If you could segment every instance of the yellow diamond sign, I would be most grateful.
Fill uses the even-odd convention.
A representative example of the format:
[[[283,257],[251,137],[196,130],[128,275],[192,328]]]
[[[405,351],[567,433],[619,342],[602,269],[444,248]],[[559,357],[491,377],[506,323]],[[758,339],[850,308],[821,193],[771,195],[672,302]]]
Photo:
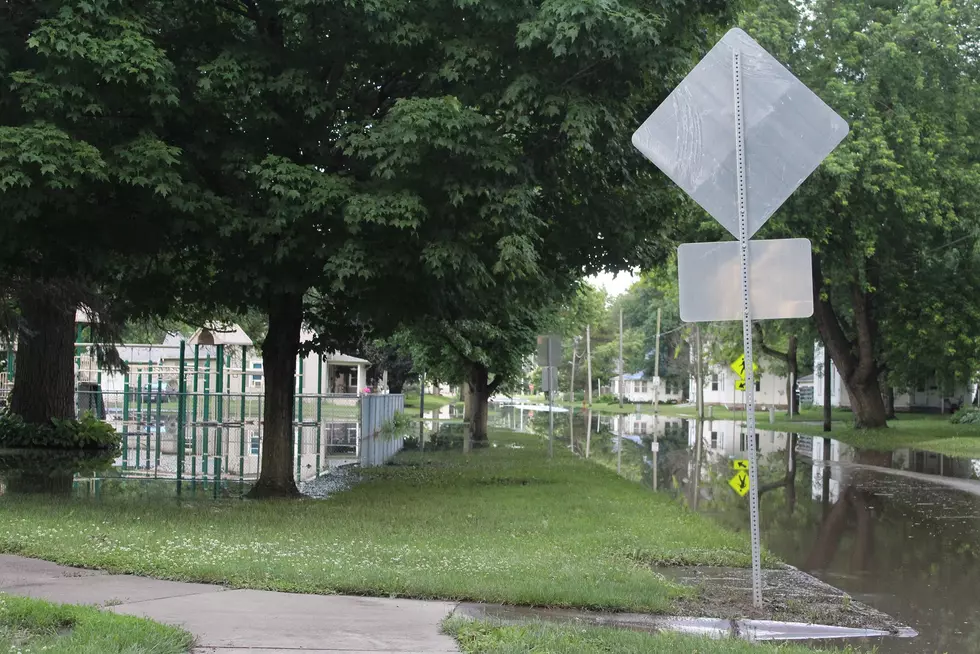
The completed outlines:
[[[743,380],[742,389],[740,390],[744,390],[745,368],[745,357],[743,353],[731,364],[731,368],[736,374],[739,379]],[[757,364],[753,363],[753,372],[757,374],[759,372],[759,368]]]
[[[743,497],[748,493],[750,486],[749,473],[744,471],[739,471],[730,479],[729,484],[739,495]]]

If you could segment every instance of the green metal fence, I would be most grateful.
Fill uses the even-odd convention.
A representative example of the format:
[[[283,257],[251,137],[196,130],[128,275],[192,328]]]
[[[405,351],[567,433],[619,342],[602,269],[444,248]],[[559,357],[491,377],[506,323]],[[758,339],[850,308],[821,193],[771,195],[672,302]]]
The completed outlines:
[[[192,347],[181,344],[168,364],[130,365],[128,373],[113,376],[96,371],[88,371],[89,381],[79,383],[77,393],[78,412],[91,411],[111,424],[122,437],[122,453],[115,468],[123,476],[171,479],[218,485],[228,482],[246,483],[257,478],[261,465],[264,399],[261,390],[249,384],[262,372],[247,368],[247,357],[241,347],[239,361],[224,346]],[[380,465],[401,447],[401,441],[380,446],[375,442],[378,431],[399,412],[404,410],[404,397],[391,395],[359,397],[355,394],[303,393],[302,365],[297,372],[293,433],[296,481],[311,480],[335,467],[356,462],[365,465]],[[361,457],[362,439],[369,440],[371,457]],[[365,418],[370,421],[367,432],[363,429]],[[317,388],[323,388],[323,379],[318,379]]]

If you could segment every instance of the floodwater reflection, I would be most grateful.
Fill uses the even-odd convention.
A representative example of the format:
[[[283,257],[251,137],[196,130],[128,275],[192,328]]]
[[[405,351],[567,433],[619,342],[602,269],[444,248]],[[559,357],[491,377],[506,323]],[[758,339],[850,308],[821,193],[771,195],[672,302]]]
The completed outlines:
[[[759,437],[761,527],[764,545],[783,560],[849,593],[852,597],[890,615],[920,632],[915,639],[886,638],[856,644],[859,648],[887,653],[980,652],[980,480],[980,462],[905,449],[884,452],[860,450],[830,439],[760,430]],[[580,411],[564,419],[565,431],[555,434],[578,453],[649,487],[674,493],[679,500],[738,531],[748,531],[748,500],[735,494],[726,484],[733,473],[732,460],[748,456],[748,445],[742,424],[731,421],[707,421],[700,425],[690,421],[644,415],[621,418]]]

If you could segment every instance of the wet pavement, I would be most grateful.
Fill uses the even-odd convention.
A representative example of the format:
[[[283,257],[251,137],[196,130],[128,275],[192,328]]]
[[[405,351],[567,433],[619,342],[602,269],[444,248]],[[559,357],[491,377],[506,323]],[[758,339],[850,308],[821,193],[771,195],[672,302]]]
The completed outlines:
[[[699,618],[629,613],[594,612],[574,609],[550,609],[479,603],[462,603],[456,607],[453,614],[471,619],[488,620],[496,623],[517,624],[536,621],[583,626],[610,627],[655,633],[661,631],[671,631],[722,638],[734,637],[752,641],[775,640],[814,640],[829,641],[862,637],[882,637],[890,634],[888,630],[830,626],[754,619]]]
[[[849,641],[861,651],[875,650],[883,654],[980,653],[980,462],[905,449],[888,452],[861,451],[836,441],[761,430],[759,440],[761,496],[761,527],[764,546],[785,562],[841,590],[855,602],[865,604],[913,628],[919,635],[913,638],[877,637]],[[700,430],[690,421],[663,417],[655,423],[652,415],[586,417],[581,412],[556,424],[559,442],[637,482],[676,494],[677,499],[738,531],[748,531],[748,502],[728,488],[733,460],[747,457],[747,443],[741,425],[732,421],[705,421]],[[529,428],[546,434],[548,425],[533,424]]]

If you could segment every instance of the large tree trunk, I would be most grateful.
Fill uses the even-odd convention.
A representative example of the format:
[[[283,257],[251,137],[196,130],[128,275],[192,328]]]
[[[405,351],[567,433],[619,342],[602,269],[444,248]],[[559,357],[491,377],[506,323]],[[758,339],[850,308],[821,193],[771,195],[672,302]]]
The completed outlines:
[[[877,336],[877,327],[871,309],[871,299],[868,293],[854,283],[851,288],[851,304],[853,311],[853,330],[855,337],[853,341],[845,332],[839,317],[833,307],[829,288],[825,285],[819,258],[816,254],[813,258],[814,298],[814,317],[819,332],[833,361],[841,375],[849,395],[856,425],[862,428],[882,428],[887,426],[886,413],[879,381],[879,369],[875,356],[875,340]]]
[[[10,397],[10,410],[23,418],[26,422],[40,424],[48,422],[51,418],[66,419],[75,417],[74,398],[74,343],[76,306],[53,286],[37,284],[24,287],[17,295],[17,303],[24,323],[18,331],[15,383]]]
[[[896,418],[895,409],[895,396],[894,387],[890,386],[887,386],[885,392],[885,398],[884,398],[886,414],[886,418],[890,420]]]
[[[792,408],[792,415],[799,415],[800,408],[798,396],[795,391],[796,385],[798,382],[798,374],[799,370],[797,353],[798,349],[798,339],[796,335],[791,335],[788,340],[786,360],[788,369],[787,390],[787,406]]]
[[[794,334],[788,338],[787,352],[781,352],[769,346],[766,341],[764,331],[761,324],[755,323],[755,333],[758,338],[760,348],[766,355],[784,360],[787,366],[786,390],[787,394],[787,411],[789,412],[792,403],[792,415],[799,415],[799,401],[794,391],[798,376],[797,344],[799,339]]]
[[[302,295],[285,295],[277,298],[269,307],[269,327],[262,349],[265,382],[261,470],[259,478],[249,494],[249,498],[296,497],[300,495],[293,478],[294,444],[293,425],[296,360],[299,348],[303,313]]]
[[[488,441],[488,406],[491,390],[489,380],[489,371],[483,364],[474,364],[470,366],[469,375],[466,411],[469,418],[467,424],[470,446],[475,447],[485,446]]]

